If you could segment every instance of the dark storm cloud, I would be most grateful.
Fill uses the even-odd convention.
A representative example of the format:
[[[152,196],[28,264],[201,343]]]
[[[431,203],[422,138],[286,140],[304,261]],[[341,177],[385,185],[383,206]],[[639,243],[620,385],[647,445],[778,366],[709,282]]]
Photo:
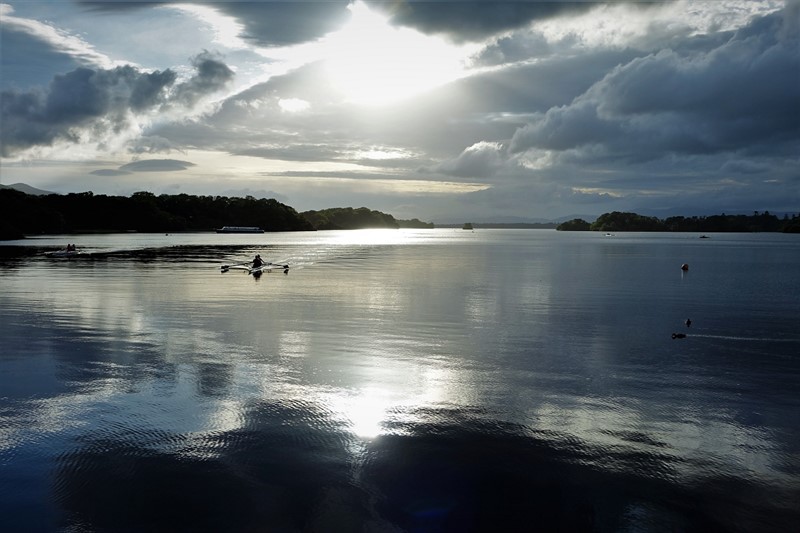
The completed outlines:
[[[192,61],[198,73],[184,83],[174,86],[178,76],[171,70],[143,72],[131,66],[123,66],[108,70],[102,69],[79,68],[65,74],[55,76],[46,90],[36,88],[26,91],[6,90],[0,93],[0,116],[3,126],[1,132],[2,147],[0,152],[4,156],[9,156],[18,151],[37,146],[51,145],[57,140],[76,142],[86,134],[103,141],[108,136],[120,133],[130,127],[131,114],[148,112],[165,105],[176,103],[187,106],[195,104],[200,97],[218,90],[232,78],[233,72],[223,63],[204,52]]]
[[[446,35],[455,41],[468,40],[479,40],[500,33],[524,27],[536,20],[546,19],[568,14],[575,14],[591,10],[597,3],[588,1],[560,0],[520,0],[516,1],[476,0],[470,1],[460,0],[422,1],[410,0],[395,2],[387,2],[383,0],[366,0],[368,4],[389,14],[392,24],[410,27],[424,33]],[[622,0],[611,0],[604,3],[626,3],[645,6],[664,2],[657,0],[645,3]]]
[[[478,40],[529,25],[532,21],[585,12],[595,7],[597,2],[582,0],[522,0],[508,1],[486,0],[445,0],[435,1],[421,0],[364,0],[367,5],[388,15],[392,24],[412,28],[423,33],[445,35],[455,41]],[[350,17],[348,6],[354,0],[304,1],[232,1],[196,0],[188,3],[211,6],[237,19],[244,27],[243,38],[256,45],[265,47],[286,46],[315,40],[340,28]],[[143,2],[121,0],[95,1],[83,0],[79,2],[95,11],[128,10],[169,3],[165,1]],[[608,0],[604,3],[621,3],[643,8],[674,0],[650,0],[645,2],[628,0]]]
[[[156,106],[164,101],[165,91],[176,79],[174,72],[168,70],[161,72],[143,73],[129,65],[109,70],[82,68],[55,77],[46,91],[34,89],[27,92],[3,91],[0,95],[2,124],[2,155],[7,156],[17,150],[39,145],[51,145],[56,139],[77,140],[82,128],[98,127],[119,130],[127,126],[127,111],[140,111]]]
[[[211,6],[237,19],[244,27],[243,38],[258,46],[270,47],[291,45],[315,40],[339,28],[351,15],[347,8],[351,0],[309,1],[207,1],[195,0],[187,3]],[[129,2],[124,0],[114,1],[81,1],[80,3],[95,11],[111,11],[144,8],[154,5],[174,3],[165,1],[145,2]]]
[[[196,75],[176,87],[175,100],[187,106],[191,106],[204,96],[215,92],[225,87],[234,78],[234,72],[220,59],[206,51],[193,58],[192,64],[197,70]]]
[[[800,51],[797,34],[791,35],[784,31],[784,20],[780,13],[759,20],[731,36],[724,44],[698,53],[684,54],[668,50],[636,59],[618,67],[571,104],[551,109],[515,134],[511,142],[512,153],[534,148],[561,151],[591,147],[594,154],[643,159],[661,157],[667,153],[688,154],[706,154],[742,150],[752,153],[778,153],[794,146],[800,139],[800,100],[797,95],[800,88]]]
[[[339,28],[351,16],[348,8],[349,0],[310,2],[236,2],[213,4],[218,8],[228,14],[237,18],[245,27],[244,38],[260,46],[283,46],[311,41]]]

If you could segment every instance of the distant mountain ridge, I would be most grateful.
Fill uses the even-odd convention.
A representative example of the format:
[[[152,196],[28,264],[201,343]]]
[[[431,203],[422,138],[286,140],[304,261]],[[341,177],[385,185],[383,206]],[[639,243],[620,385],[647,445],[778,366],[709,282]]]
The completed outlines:
[[[0,184],[0,188],[5,189],[12,189],[28,194],[38,196],[44,195],[57,194],[57,193],[36,188],[23,183],[16,183],[9,185],[4,185]]]

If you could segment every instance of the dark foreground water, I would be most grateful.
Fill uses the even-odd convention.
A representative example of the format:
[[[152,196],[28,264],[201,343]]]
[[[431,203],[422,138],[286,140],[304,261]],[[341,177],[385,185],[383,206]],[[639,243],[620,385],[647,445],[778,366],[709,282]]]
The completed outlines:
[[[4,531],[233,531],[392,532],[407,531],[798,531],[800,525],[800,238],[776,234],[711,234],[616,234],[443,229],[430,231],[329,232],[255,235],[113,235],[31,240],[0,248],[0,527]],[[289,260],[293,267],[254,278],[241,271],[220,272],[219,266],[249,259],[256,251],[268,260]],[[46,260],[41,252],[75,240],[88,254],[69,260]]]

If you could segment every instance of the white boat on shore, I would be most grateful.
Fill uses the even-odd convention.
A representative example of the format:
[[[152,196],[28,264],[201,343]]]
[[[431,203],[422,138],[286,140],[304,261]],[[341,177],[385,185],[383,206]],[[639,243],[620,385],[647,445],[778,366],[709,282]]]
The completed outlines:
[[[224,226],[224,227],[217,229],[215,233],[264,233],[264,230],[258,227],[242,226]]]

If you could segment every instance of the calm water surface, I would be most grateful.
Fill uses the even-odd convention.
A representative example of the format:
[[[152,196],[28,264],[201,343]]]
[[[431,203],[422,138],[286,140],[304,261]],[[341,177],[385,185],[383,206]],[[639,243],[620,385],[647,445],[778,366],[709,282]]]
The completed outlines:
[[[0,248],[0,527],[10,531],[784,531],[800,529],[800,333],[800,238],[779,234],[639,234],[562,233],[553,231],[439,229],[230,235],[217,234],[58,236],[12,242]],[[255,254],[292,265],[255,278],[242,271],[221,272],[219,266],[249,260]],[[77,258],[52,260],[42,254],[74,241],[87,253]]]

